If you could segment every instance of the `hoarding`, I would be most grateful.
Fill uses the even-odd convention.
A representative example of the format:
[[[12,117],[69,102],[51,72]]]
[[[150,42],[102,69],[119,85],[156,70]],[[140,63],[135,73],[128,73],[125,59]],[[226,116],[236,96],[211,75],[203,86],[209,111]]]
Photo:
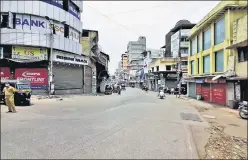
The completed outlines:
[[[171,36],[171,50],[173,58],[174,58],[178,57],[179,51],[179,41],[180,43],[179,38],[179,31],[177,32]]]
[[[12,58],[15,59],[20,59],[37,60],[48,60],[48,56],[47,49],[36,48],[28,47],[21,47],[15,46],[17,47],[12,47]]]
[[[88,37],[83,37],[82,36],[81,41],[83,52],[84,55],[89,56],[91,51],[90,48],[91,50],[90,45],[90,38]]]
[[[17,68],[19,69],[15,69],[15,79],[22,80],[26,80],[30,81],[32,90],[33,89],[42,89],[47,87],[48,81],[48,76],[47,69],[45,68]]]
[[[1,80],[3,80],[10,79],[11,75],[10,74],[10,68],[6,67],[0,67],[0,74]]]

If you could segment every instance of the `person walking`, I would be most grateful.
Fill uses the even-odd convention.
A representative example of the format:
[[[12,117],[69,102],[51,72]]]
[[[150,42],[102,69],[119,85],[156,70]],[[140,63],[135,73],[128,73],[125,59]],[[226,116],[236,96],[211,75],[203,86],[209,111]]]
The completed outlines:
[[[6,83],[4,88],[3,91],[5,95],[5,100],[6,104],[8,107],[8,111],[7,113],[13,112],[11,113],[16,113],[16,111],[14,101],[14,94],[17,90],[8,83]]]

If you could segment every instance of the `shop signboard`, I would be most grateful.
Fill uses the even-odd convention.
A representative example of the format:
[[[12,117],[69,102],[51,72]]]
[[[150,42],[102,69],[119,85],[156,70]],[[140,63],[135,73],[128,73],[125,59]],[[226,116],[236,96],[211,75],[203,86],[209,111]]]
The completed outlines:
[[[6,67],[0,67],[0,74],[1,80],[5,80],[10,79],[11,75],[10,72],[10,68]]]
[[[82,14],[77,10],[75,5],[69,0],[69,13],[70,13],[78,19],[80,20],[80,16],[81,18],[80,14]]]
[[[47,87],[48,81],[48,76],[47,69],[45,68],[19,68],[15,70],[15,79],[22,80],[26,80],[30,81],[32,90],[33,89],[43,89]]]
[[[79,40],[80,36],[80,33],[71,27],[69,27],[69,39],[73,40],[77,42],[79,42],[80,38]]]
[[[3,47],[0,47],[0,59],[3,59]]]
[[[36,48],[28,47],[23,47],[15,46],[13,47],[12,48],[12,59],[18,59],[35,60],[39,61],[42,60],[48,60],[48,56],[47,49]]]
[[[72,54],[59,51],[55,50],[54,50],[53,54],[52,58],[53,56],[53,61],[72,64],[84,65],[88,65],[88,61],[89,61],[88,57],[87,57],[80,55]]]

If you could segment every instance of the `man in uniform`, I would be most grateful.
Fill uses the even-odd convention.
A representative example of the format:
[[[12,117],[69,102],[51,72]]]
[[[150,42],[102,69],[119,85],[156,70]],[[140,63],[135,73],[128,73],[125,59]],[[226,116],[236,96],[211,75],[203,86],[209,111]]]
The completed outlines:
[[[11,84],[7,83],[6,83],[4,88],[3,91],[5,94],[5,100],[6,104],[8,107],[8,111],[7,113],[13,112],[11,113],[16,113],[16,111],[14,101],[14,92],[16,92],[16,89],[13,87],[9,85]]]

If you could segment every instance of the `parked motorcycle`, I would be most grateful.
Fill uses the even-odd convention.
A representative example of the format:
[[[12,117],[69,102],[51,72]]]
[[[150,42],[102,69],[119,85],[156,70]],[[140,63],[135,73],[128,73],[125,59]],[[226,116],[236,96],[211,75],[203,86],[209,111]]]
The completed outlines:
[[[160,99],[164,99],[165,97],[165,95],[164,90],[160,90],[159,93],[159,97]]]
[[[248,119],[248,102],[246,101],[242,101],[244,102],[239,103],[239,114],[242,119]]]

